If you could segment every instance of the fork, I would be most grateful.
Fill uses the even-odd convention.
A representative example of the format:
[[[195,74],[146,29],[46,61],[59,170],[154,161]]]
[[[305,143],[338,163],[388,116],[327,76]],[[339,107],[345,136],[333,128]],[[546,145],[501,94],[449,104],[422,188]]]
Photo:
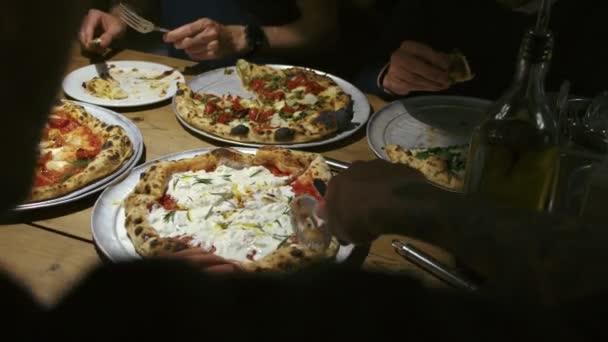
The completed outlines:
[[[166,33],[170,31],[160,27],[156,25],[152,22],[144,18],[139,15],[130,7],[124,3],[120,3],[118,12],[121,19],[124,22],[136,31],[144,34],[154,32],[159,32]]]

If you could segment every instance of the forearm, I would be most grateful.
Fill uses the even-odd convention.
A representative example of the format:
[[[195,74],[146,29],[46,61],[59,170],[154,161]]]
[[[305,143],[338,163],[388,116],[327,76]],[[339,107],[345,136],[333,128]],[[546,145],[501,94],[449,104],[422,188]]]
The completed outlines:
[[[297,2],[301,13],[300,18],[290,24],[279,26],[267,26],[263,27],[268,42],[267,46],[263,49],[262,53],[281,54],[298,54],[305,53],[314,54],[318,53],[318,49],[329,46],[337,41],[337,3],[333,0],[301,0]]]
[[[438,200],[444,209],[433,215],[421,215],[410,225],[393,228],[393,232],[398,232],[433,243],[448,250],[460,261],[488,279],[483,288],[491,293],[546,303],[558,302],[608,288],[608,276],[599,270],[608,258],[608,230],[603,229],[603,225],[592,222],[583,222],[574,218],[545,215],[517,210],[493,207],[482,201],[473,200],[460,195],[447,194]],[[407,218],[403,217],[400,222],[406,222]]]

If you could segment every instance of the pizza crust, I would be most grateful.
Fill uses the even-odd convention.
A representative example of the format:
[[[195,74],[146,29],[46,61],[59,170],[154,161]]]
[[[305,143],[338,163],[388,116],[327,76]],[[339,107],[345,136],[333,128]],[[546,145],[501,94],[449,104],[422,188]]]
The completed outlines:
[[[266,165],[270,163],[283,172],[290,172],[294,180],[303,181],[312,177],[317,177],[327,182],[331,177],[331,171],[321,155],[269,147],[260,149],[255,155],[245,154],[229,148],[219,148],[208,153],[202,154],[192,158],[175,161],[165,161],[154,164],[140,176],[140,180],[132,192],[124,201],[126,216],[125,224],[128,236],[131,240],[138,254],[147,257],[169,255],[192,247],[176,238],[160,237],[147,218],[150,207],[159,201],[164,194],[169,181],[174,173],[203,170],[211,170],[220,165],[227,165],[233,168],[239,168],[257,165]],[[238,264],[245,270],[258,272],[271,271],[287,271],[303,267],[333,257],[337,252],[339,245],[334,238],[328,249],[322,253],[316,252],[304,246],[296,244],[287,244],[262,258],[256,261]]]
[[[436,156],[430,156],[425,159],[420,159],[414,156],[412,152],[397,145],[388,145],[383,148],[387,154],[391,162],[404,164],[412,168],[421,172],[428,180],[441,186],[456,191],[461,191],[464,187],[464,177],[458,175],[450,170],[446,161]]]
[[[56,109],[69,114],[69,116],[80,124],[87,127],[98,137],[103,141],[102,150],[82,171],[68,178],[62,182],[52,185],[33,188],[30,197],[30,201],[39,201],[59,197],[81,188],[99,179],[111,174],[122,166],[124,162],[130,158],[134,152],[132,143],[123,128],[113,125],[109,125],[101,121],[90,114],[82,107],[74,103],[67,101],[63,101],[61,106]]]

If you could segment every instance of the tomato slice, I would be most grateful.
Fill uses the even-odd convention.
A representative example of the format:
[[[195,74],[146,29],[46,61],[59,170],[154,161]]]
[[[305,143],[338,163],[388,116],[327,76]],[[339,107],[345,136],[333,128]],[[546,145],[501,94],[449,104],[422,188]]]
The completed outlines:
[[[165,194],[159,201],[160,205],[165,209],[170,211],[172,210],[176,210],[179,208],[175,199],[169,195]]]
[[[264,88],[266,84],[266,82],[265,81],[261,79],[256,78],[251,81],[251,88],[255,90],[256,91],[258,91]]]
[[[307,93],[311,93],[315,95],[317,95],[325,90],[326,89],[317,83],[318,82],[313,81],[310,81],[306,82],[306,91]]]
[[[222,124],[226,124],[233,120],[232,119],[231,114],[223,112],[225,113],[222,113],[217,117],[216,122]]]
[[[289,176],[289,173],[285,172],[284,172],[274,165],[270,164],[267,164],[263,166],[265,167],[274,175],[279,177],[288,176]]]
[[[302,183],[298,181],[295,182],[291,184],[293,190],[296,195],[296,196],[305,195],[309,195],[317,199],[317,200],[321,200],[322,198],[321,194],[318,192],[312,183]]]
[[[215,113],[220,108],[213,102],[210,101],[205,104],[205,114],[207,114],[207,115]]]

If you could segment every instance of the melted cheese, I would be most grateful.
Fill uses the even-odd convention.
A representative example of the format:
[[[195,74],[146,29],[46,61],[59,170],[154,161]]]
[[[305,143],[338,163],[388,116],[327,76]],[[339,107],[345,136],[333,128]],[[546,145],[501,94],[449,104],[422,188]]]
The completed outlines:
[[[334,97],[340,92],[340,88],[336,86],[332,86],[330,87],[329,87],[319,94],[320,96],[325,97]]]
[[[228,259],[240,261],[257,260],[273,251],[289,236],[293,234],[294,230],[289,212],[289,204],[294,195],[292,188],[288,184],[288,177],[276,177],[265,168],[260,166],[249,167],[239,170],[220,165],[214,172],[197,171],[174,174],[168,184],[167,194],[176,200],[179,210],[170,212],[160,206],[153,207],[148,220],[162,237],[173,237],[188,236],[193,238],[192,244],[208,250],[215,247],[215,254]]]
[[[55,171],[59,172],[63,170],[67,167],[71,165],[71,163],[66,161],[58,160],[51,160],[46,163],[46,167],[48,170]]]

